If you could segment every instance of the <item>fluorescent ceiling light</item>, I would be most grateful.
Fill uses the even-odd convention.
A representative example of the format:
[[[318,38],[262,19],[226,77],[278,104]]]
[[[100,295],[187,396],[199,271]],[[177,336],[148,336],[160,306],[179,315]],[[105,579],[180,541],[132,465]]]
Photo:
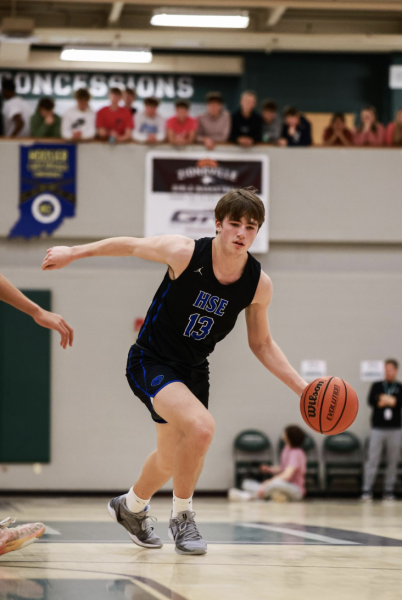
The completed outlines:
[[[152,54],[149,50],[119,49],[91,48],[67,47],[62,50],[60,57],[61,60],[70,61],[100,62],[121,63],[150,63],[152,60]]]
[[[237,14],[197,14],[193,13],[185,14],[176,14],[164,12],[159,14],[154,14],[151,20],[151,25],[171,27],[185,27],[208,28],[247,28],[249,21],[249,17],[247,13]]]

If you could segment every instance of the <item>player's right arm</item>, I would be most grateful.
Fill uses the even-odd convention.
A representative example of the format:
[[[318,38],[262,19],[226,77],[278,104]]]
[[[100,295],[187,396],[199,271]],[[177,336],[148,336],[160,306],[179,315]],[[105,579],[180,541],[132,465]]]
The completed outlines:
[[[67,266],[72,262],[79,259],[101,256],[115,257],[132,256],[168,265],[173,270],[175,278],[179,276],[190,262],[194,249],[195,242],[187,237],[179,235],[165,235],[153,237],[143,238],[121,237],[108,239],[84,245],[71,247],[63,246],[56,246],[48,250],[42,265],[42,270],[51,270],[60,269]]]
[[[0,274],[0,300],[10,305],[24,313],[32,317],[37,324],[45,328],[51,329],[59,332],[61,336],[61,340],[60,345],[65,349],[68,345],[72,346],[74,335],[73,329],[67,324],[61,316],[43,309],[29,299],[19,290],[12,285],[5,277]]]

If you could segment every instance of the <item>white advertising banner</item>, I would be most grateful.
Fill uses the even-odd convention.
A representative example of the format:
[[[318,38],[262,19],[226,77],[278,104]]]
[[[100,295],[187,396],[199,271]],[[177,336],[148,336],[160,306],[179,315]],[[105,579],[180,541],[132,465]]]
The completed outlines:
[[[311,382],[318,378],[327,376],[327,362],[324,360],[313,360],[302,360],[301,365],[300,374],[307,382]]]
[[[366,382],[370,382],[381,381],[385,378],[384,371],[384,361],[380,360],[363,360],[360,364],[360,380]]]
[[[215,236],[215,224],[214,209],[219,199],[231,189],[253,186],[258,190],[258,195],[265,205],[266,219],[250,250],[255,253],[266,253],[268,249],[269,168],[268,156],[249,154],[244,155],[217,153],[211,154],[201,150],[189,153],[152,151],[147,154],[146,174],[145,213],[144,235],[148,237],[169,234],[180,234],[195,239]]]

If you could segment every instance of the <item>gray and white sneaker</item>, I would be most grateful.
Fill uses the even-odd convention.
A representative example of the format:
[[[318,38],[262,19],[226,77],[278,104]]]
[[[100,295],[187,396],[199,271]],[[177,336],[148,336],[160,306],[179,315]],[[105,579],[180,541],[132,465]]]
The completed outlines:
[[[169,529],[168,533],[171,540],[175,542],[175,550],[178,554],[185,555],[199,555],[207,553],[207,545],[198,530],[194,519],[195,515],[195,512],[187,511],[179,512],[177,517],[171,516],[169,523]]]
[[[122,495],[111,500],[108,505],[108,511],[112,518],[120,524],[127,530],[132,541],[139,546],[147,548],[161,548],[164,544],[154,531],[154,529],[151,525],[151,521],[157,521],[155,517],[148,516],[149,506],[148,504],[143,511],[139,513],[133,513],[128,510],[125,500],[126,496]]]

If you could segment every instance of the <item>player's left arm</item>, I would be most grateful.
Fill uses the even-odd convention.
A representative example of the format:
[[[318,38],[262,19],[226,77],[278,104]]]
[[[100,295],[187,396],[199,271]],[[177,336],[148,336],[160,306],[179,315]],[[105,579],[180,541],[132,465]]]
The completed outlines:
[[[262,271],[261,276],[253,302],[246,310],[246,319],[249,345],[251,350],[264,366],[274,375],[297,394],[300,396],[307,385],[303,379],[290,364],[285,356],[278,346],[271,337],[267,311],[272,298],[272,283],[269,277]]]
[[[4,277],[0,273],[0,300],[10,305],[33,318],[37,324],[45,328],[55,330],[59,332],[61,336],[61,340],[60,345],[65,349],[68,345],[72,346],[74,335],[73,329],[67,324],[61,316],[45,310],[30,300]]]

